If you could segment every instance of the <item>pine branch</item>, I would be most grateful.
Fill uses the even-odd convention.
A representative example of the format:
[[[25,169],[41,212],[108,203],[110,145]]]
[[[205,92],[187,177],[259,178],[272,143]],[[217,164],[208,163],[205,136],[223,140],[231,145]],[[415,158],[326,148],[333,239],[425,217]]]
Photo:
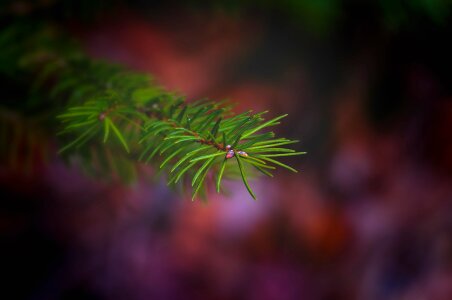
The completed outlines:
[[[175,185],[182,181],[191,182],[193,199],[207,188],[206,179],[216,177],[216,192],[220,192],[222,179],[238,172],[251,197],[256,198],[248,182],[249,172],[253,169],[271,178],[273,169],[281,167],[297,172],[291,167],[274,158],[304,154],[285,147],[297,141],[277,137],[267,129],[279,124],[286,114],[265,121],[265,112],[254,114],[250,112],[234,115],[228,103],[202,100],[188,104],[184,98],[164,90],[147,75],[134,72],[119,66],[90,59],[55,31],[45,27],[33,36],[24,36],[24,31],[13,27],[0,32],[0,49],[11,51],[8,40],[19,40],[24,48],[18,58],[21,63],[19,67],[34,74],[33,87],[41,92],[46,91],[60,112],[57,116],[61,130],[57,133],[61,144],[60,153],[67,156],[80,155],[92,169],[100,169],[104,166],[120,174],[120,161],[132,170],[138,161],[152,163],[158,168],[165,171],[169,185]]]

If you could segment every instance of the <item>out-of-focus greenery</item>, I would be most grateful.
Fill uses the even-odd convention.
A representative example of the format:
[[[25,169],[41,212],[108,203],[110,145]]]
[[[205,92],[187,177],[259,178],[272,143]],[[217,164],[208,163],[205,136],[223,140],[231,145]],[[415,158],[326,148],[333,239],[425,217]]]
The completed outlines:
[[[452,2],[448,0],[381,0],[367,1],[345,0],[214,0],[210,1],[200,0],[191,0],[185,1],[173,0],[158,2],[139,0],[31,0],[4,0],[0,5],[0,16],[11,15],[26,15],[33,11],[37,11],[61,18],[75,17],[80,18],[94,18],[100,13],[118,8],[135,8],[143,12],[153,13],[161,8],[170,9],[184,7],[191,9],[200,9],[223,10],[238,14],[256,13],[263,15],[279,15],[293,24],[312,32],[323,33],[333,30],[335,25],[340,21],[345,11],[354,6],[366,10],[374,10],[387,28],[395,30],[407,26],[421,18],[429,19],[437,24],[442,24],[451,12]]]
[[[215,0],[211,1],[195,0],[189,1],[169,1],[175,3],[181,2],[199,8],[207,8],[222,9],[237,13],[255,12],[265,15],[279,15],[295,26],[301,27],[305,30],[320,34],[324,34],[333,30],[344,14],[344,12],[354,6],[364,10],[373,10],[377,14],[385,27],[392,30],[397,30],[402,28],[411,26],[412,23],[422,18],[430,20],[437,24],[443,24],[451,11],[452,5],[452,1],[444,0],[384,0],[364,1],[342,0]],[[142,3],[142,1],[137,1],[137,3]]]

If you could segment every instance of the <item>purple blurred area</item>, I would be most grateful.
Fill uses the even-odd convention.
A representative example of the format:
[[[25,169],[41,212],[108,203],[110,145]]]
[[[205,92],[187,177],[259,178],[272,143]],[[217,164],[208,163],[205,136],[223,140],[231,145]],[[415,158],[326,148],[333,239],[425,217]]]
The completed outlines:
[[[1,266],[8,279],[2,299],[247,299],[254,300],[323,299],[417,299],[452,300],[452,119],[450,18],[439,24],[421,19],[397,29],[384,25],[376,14],[358,6],[344,11],[329,31],[317,33],[279,18],[264,18],[258,13],[243,17],[223,11],[196,11],[172,10],[153,18],[130,11],[104,17],[93,25],[71,24],[70,29],[92,56],[125,64],[134,69],[151,73],[166,88],[180,92],[191,100],[205,97],[232,100],[236,112],[270,110],[269,116],[290,113],[277,130],[277,135],[301,140],[295,147],[308,155],[284,160],[302,171],[294,175],[281,169],[273,179],[262,178],[251,182],[259,199],[254,203],[241,182],[227,182],[230,195],[209,194],[208,203],[192,202],[169,190],[164,181],[142,178],[133,185],[111,184],[85,177],[75,168],[69,168],[56,158],[31,177],[1,172],[1,203],[0,233],[2,237]]]

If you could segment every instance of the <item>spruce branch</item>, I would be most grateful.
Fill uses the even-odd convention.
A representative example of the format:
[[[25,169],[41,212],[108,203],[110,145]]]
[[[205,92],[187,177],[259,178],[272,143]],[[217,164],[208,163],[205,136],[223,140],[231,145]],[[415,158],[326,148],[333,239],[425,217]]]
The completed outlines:
[[[264,115],[268,112],[233,114],[231,105],[226,102],[202,100],[190,103],[180,96],[165,90],[154,82],[150,76],[131,71],[121,66],[95,60],[88,57],[51,27],[43,26],[34,36],[25,36],[19,25],[0,32],[0,51],[11,51],[8,41],[12,39],[21,41],[21,51],[15,53],[19,62],[18,68],[34,75],[32,87],[52,100],[57,110],[57,118],[60,130],[57,135],[61,145],[59,153],[67,157],[77,155],[83,159],[87,167],[98,171],[104,168],[119,173],[125,169],[132,174],[137,162],[152,163],[166,174],[168,185],[177,185],[180,181],[192,183],[192,200],[207,188],[206,182],[210,178],[214,179],[217,192],[221,191],[221,180],[238,172],[249,194],[255,199],[255,195],[248,182],[250,172],[254,170],[272,178],[272,171],[280,167],[296,172],[296,170],[274,158],[305,154],[285,147],[298,141],[276,137],[268,128],[279,125],[285,114],[266,121]]]

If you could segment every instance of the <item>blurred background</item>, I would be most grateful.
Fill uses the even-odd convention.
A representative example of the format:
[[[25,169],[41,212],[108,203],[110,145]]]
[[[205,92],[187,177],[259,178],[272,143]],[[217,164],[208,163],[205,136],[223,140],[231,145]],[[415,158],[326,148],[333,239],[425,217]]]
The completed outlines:
[[[167,189],[166,183],[142,178],[132,184],[112,183],[85,176],[77,168],[69,167],[58,158],[54,142],[34,127],[35,146],[21,150],[32,154],[33,171],[17,171],[22,156],[3,158],[0,167],[0,264],[3,275],[2,299],[330,299],[452,299],[452,185],[451,0],[386,0],[364,1],[316,0],[172,1],[105,1],[2,1],[0,12],[3,25],[15,18],[53,19],[93,57],[123,64],[135,70],[151,73],[162,86],[186,95],[189,100],[203,98],[228,99],[236,104],[236,112],[270,110],[271,115],[290,113],[276,131],[280,136],[302,140],[296,147],[308,155],[285,160],[302,172],[295,174],[280,170],[273,179],[259,179],[252,182],[259,201],[252,200],[240,182],[227,182],[231,195],[209,194],[208,203],[192,202]],[[10,103],[3,100],[25,98],[28,87],[10,89],[13,78],[1,75],[2,117],[22,124],[6,109]],[[42,158],[41,148],[47,148],[46,159]]]

